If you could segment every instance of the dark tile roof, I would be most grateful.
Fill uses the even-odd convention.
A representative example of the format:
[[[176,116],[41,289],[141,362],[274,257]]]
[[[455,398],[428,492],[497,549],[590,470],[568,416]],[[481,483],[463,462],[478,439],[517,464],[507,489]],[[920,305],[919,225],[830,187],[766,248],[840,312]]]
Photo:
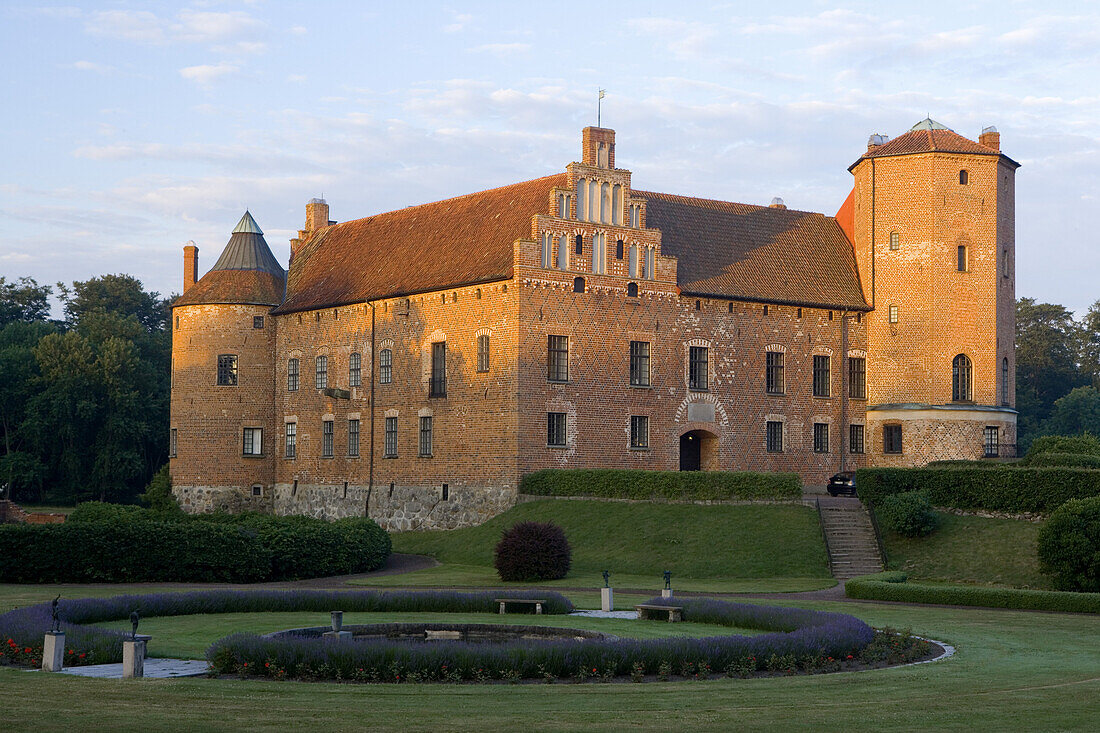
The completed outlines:
[[[678,284],[683,294],[850,310],[870,310],[863,296],[852,246],[835,219],[822,214],[641,191],[633,192],[647,199],[646,226],[662,230],[662,254],[678,257]]]
[[[567,185],[567,176],[563,173],[517,184],[341,223],[322,229],[299,248],[293,259],[289,274],[286,300],[277,312],[284,313],[512,278],[515,239],[531,237],[531,217],[548,211],[550,189]]]
[[[283,302],[286,286],[286,281],[284,275],[258,270],[211,270],[174,302],[172,307],[202,304],[254,304],[275,306]]]
[[[941,152],[1001,156],[999,151],[968,139],[949,129],[915,129],[869,150],[858,160],[850,166],[849,171],[863,159],[931,152]],[[1018,168],[1019,164],[1004,156],[1012,164]]]

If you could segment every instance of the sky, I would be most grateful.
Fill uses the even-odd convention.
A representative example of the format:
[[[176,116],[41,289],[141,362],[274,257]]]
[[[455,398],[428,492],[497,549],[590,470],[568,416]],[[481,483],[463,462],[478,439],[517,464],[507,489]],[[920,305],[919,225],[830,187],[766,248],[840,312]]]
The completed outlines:
[[[972,140],[989,124],[999,128],[1002,151],[1020,163],[1016,193],[1017,295],[1065,305],[1081,314],[1100,297],[1100,8],[1087,1],[909,2],[550,2],[109,2],[62,4],[0,0],[0,85],[5,103],[0,122],[0,275],[52,283],[126,272],[165,296],[182,290],[182,246],[192,239],[200,246],[200,272],[212,266],[245,208],[251,211],[284,266],[309,198],[325,196],[333,219],[341,221],[556,173],[580,156],[580,129],[596,123],[597,90],[603,88],[602,124],[617,130],[616,165],[631,170],[637,188],[759,204],[780,195],[790,208],[834,214],[853,185],[847,167],[861,155],[871,132],[895,137],[928,115]]]

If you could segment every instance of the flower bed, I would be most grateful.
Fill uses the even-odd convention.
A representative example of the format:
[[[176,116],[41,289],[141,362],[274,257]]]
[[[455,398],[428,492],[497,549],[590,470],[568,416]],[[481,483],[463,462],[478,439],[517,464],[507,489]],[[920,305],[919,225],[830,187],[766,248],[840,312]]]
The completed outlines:
[[[396,641],[344,642],[332,640],[267,638],[252,634],[234,634],[217,641],[207,653],[214,673],[275,678],[356,680],[373,682],[476,681],[539,679],[543,680],[657,676],[706,676],[717,670],[730,676],[746,676],[760,672],[829,671],[839,669],[842,661],[854,660],[875,641],[875,632],[867,624],[849,615],[790,608],[758,606],[703,599],[676,599],[675,604],[683,609],[684,620],[773,632],[754,636],[736,635],[700,638],[539,641],[531,640],[495,645],[474,644],[456,641],[417,646]],[[668,605],[668,600],[654,598],[647,603]]]
[[[334,610],[350,612],[493,612],[497,610],[496,598],[528,597],[531,593],[523,591],[492,591],[476,592],[422,591],[255,591],[212,590],[191,592],[116,596],[107,598],[62,599],[58,610],[68,649],[74,650],[71,661],[67,655],[66,666],[120,662],[122,658],[122,642],[128,633],[89,625],[128,618],[131,611],[137,609],[143,618],[162,616],[243,612],[313,611],[324,613]],[[0,641],[8,652],[0,657],[0,663],[29,664],[31,659],[40,660],[43,636],[51,625],[50,603],[45,603],[9,611],[0,616]],[[564,614],[573,610],[572,604],[560,593],[539,591],[539,597],[545,599],[542,610],[549,614]],[[17,656],[10,652],[16,647],[21,651]]]

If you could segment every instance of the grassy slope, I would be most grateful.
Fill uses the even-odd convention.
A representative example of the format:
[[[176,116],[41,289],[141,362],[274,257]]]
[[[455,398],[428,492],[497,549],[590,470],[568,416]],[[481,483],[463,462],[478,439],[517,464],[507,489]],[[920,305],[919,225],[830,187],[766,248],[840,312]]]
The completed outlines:
[[[442,532],[408,532],[393,535],[394,551],[430,555],[444,563],[492,569],[493,550],[503,530],[522,520],[552,521],[562,526],[573,547],[572,574],[592,576],[607,568],[616,574],[655,577],[668,568],[675,578],[770,578],[775,577],[830,578],[816,513],[809,507],[789,505],[766,505],[714,506],[607,502],[572,500],[545,500],[524,503],[478,527]]]
[[[940,527],[930,536],[923,538],[906,538],[889,531],[885,532],[884,539],[891,569],[905,570],[914,580],[920,579],[1043,589],[1051,588],[1048,578],[1039,572],[1036,551],[1036,543],[1040,524],[1019,520],[999,519],[939,513]]]
[[[524,729],[529,730],[666,729],[883,730],[1092,730],[1100,688],[1100,621],[1079,615],[841,603],[798,604],[853,613],[876,625],[911,627],[914,632],[953,643],[959,650],[955,658],[943,662],[889,670],[802,677],[684,683],[486,686],[313,684],[201,679],[124,682],[35,674],[0,667],[0,683],[5,691],[4,728],[12,730],[278,730],[316,728],[338,731],[377,727],[415,731]]]

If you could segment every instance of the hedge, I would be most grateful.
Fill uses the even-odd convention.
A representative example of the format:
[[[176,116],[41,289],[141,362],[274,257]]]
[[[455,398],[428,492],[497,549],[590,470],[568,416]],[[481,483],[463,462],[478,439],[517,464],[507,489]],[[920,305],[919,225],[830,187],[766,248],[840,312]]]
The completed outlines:
[[[1092,468],[1100,468],[1100,455],[1081,453],[1046,452],[1028,456],[1026,460],[1026,465],[1033,467],[1050,466]]]
[[[544,469],[524,476],[520,484],[520,493],[547,496],[577,496],[642,500],[664,499],[669,500],[797,500],[801,498],[801,478],[795,473],[718,472],[714,471],[664,471],[597,469]]]
[[[369,518],[351,518],[330,522],[304,517],[243,516],[218,520],[153,521],[123,508],[116,512],[99,507],[84,511],[83,520],[56,525],[0,525],[0,583],[143,582],[221,582],[244,583],[364,572],[382,566],[391,552],[390,537]]]
[[[934,506],[1009,512],[1022,512],[1048,514],[1068,500],[1100,495],[1100,470],[1060,467],[1000,467],[995,469],[975,468],[866,468],[857,470],[856,483],[860,497],[874,505],[890,494],[926,489]]]
[[[1100,438],[1087,432],[1079,435],[1070,436],[1062,435],[1043,436],[1035,439],[1031,444],[1026,457],[1028,461],[1033,457],[1045,453],[1064,453],[1085,454],[1100,456]]]
[[[897,574],[889,579],[881,577],[888,574],[878,574],[849,579],[845,584],[845,593],[848,598],[919,603],[1084,613],[1100,613],[1100,593],[1077,593],[1021,589],[924,585],[897,580]]]

